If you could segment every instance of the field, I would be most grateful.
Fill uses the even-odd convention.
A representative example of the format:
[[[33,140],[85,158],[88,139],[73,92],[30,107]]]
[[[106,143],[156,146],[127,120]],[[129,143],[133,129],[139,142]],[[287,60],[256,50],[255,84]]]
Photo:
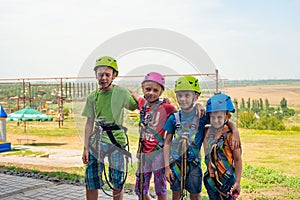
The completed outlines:
[[[243,154],[242,153],[243,163],[242,193],[239,199],[259,199],[263,200],[274,199],[300,199],[300,131],[262,131],[256,130],[240,129],[240,133],[242,142]],[[82,149],[82,133],[78,133],[77,125],[70,119],[59,129],[57,122],[27,122],[27,132],[28,136],[37,139],[35,146],[42,146],[52,148]],[[300,109],[300,85],[288,84],[290,85],[264,85],[233,87],[227,87],[225,91],[233,97],[240,100],[243,96],[246,100],[249,96],[251,99],[268,98],[271,104],[279,104],[280,100],[285,97],[290,105],[295,109],[298,114]],[[17,126],[16,122],[7,122],[7,140],[17,145],[17,138],[26,137],[23,128],[23,124]],[[129,134],[131,152],[135,154],[137,147],[137,127],[132,126],[131,120],[126,119],[129,127]],[[286,123],[293,123],[300,127],[299,115],[294,117],[292,121],[286,119]],[[129,186],[134,183],[134,170],[131,170],[129,177],[127,181]],[[79,171],[81,176],[83,172],[81,168]],[[206,196],[205,189],[202,194]],[[43,168],[39,170],[49,170]]]
[[[251,100],[253,99],[257,99],[261,98],[264,100],[267,98],[272,105],[278,105],[283,97],[287,98],[288,105],[293,106],[300,106],[300,81],[296,81],[289,84],[262,85],[249,85],[233,87],[225,87],[225,93],[229,94],[232,98],[232,99],[236,98],[239,102],[243,97],[246,101],[250,96]]]

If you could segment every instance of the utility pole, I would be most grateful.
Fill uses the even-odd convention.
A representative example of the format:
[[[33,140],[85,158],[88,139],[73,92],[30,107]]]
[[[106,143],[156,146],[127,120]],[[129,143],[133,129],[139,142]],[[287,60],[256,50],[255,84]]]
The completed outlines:
[[[26,95],[25,88],[25,81],[26,80],[22,79],[22,88],[23,96],[22,94],[23,104],[23,108],[27,107],[26,106],[26,102],[25,95]]]
[[[219,86],[218,87],[219,83],[218,84],[219,81],[218,72],[219,74],[218,69],[215,70],[216,74],[216,93],[220,92],[219,91],[218,88]]]
[[[59,94],[58,107],[58,115],[59,129],[62,125],[63,126],[64,117],[63,114],[63,87],[62,78],[60,78],[60,90]]]

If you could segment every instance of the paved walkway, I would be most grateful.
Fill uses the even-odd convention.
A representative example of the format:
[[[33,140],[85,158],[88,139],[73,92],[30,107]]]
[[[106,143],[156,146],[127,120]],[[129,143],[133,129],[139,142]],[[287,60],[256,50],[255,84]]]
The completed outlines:
[[[67,200],[74,199],[78,200],[85,199],[85,190],[84,186],[76,186],[68,184],[56,184],[52,182],[30,178],[16,176],[3,174],[0,174],[0,199],[3,200],[63,200]],[[134,195],[124,194],[124,200],[134,200],[138,198]],[[99,191],[99,199],[113,199],[107,196],[101,191]]]
[[[0,199],[7,200],[43,200],[76,199],[78,200],[85,199],[85,187],[62,183],[58,183],[21,176],[10,175],[4,174],[0,174]],[[19,146],[14,146],[14,149],[37,151],[41,152],[45,152],[45,156],[39,156],[35,157],[31,156],[6,156],[0,155],[0,163],[12,164],[14,163],[36,165],[43,165],[53,167],[65,167],[84,166],[81,159],[82,151],[78,150],[72,150],[60,149],[37,147],[27,146],[21,145]],[[136,195],[130,194],[124,194],[124,199],[129,200],[138,199]],[[106,195],[99,189],[99,199],[113,199]],[[107,193],[111,194],[110,192]]]

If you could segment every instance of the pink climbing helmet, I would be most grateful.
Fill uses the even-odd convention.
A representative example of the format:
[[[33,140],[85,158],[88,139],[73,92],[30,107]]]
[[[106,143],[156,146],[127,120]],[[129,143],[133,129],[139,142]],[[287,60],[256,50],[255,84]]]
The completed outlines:
[[[162,87],[163,91],[165,88],[165,80],[163,75],[159,73],[155,72],[149,72],[145,77],[143,81],[142,80],[142,84],[147,81],[152,81],[158,84]]]

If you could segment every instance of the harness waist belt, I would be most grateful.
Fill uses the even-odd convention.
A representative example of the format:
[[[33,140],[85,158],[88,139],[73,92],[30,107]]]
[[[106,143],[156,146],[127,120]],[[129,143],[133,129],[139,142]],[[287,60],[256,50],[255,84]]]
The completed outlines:
[[[131,153],[128,151],[124,149],[123,148],[116,140],[112,132],[114,130],[124,130],[126,135],[127,130],[128,129],[122,126],[116,125],[111,125],[105,126],[105,125],[100,127],[104,128],[103,129],[104,132],[105,130],[109,138],[112,143],[113,144],[120,149],[117,150],[119,151],[127,157],[131,158]]]

